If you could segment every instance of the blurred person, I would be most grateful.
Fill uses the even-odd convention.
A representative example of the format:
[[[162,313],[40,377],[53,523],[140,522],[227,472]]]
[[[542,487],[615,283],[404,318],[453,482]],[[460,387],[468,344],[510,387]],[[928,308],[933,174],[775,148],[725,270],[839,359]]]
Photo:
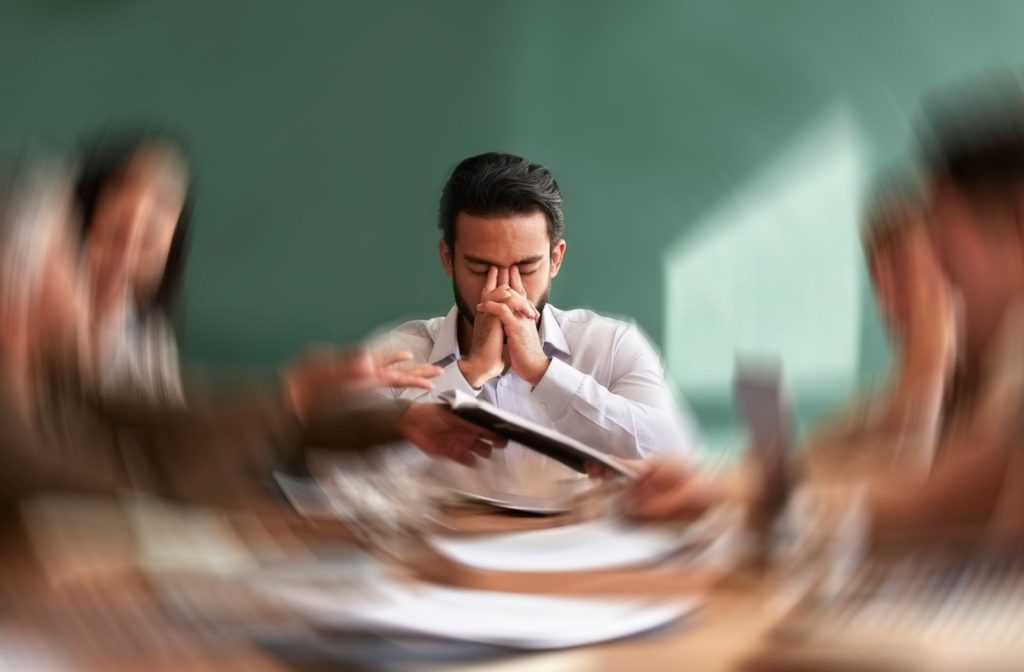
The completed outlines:
[[[583,309],[562,310],[548,303],[552,285],[562,266],[566,249],[561,190],[547,168],[510,154],[488,153],[464,159],[451,173],[440,198],[440,263],[452,283],[455,304],[445,316],[407,322],[374,339],[371,348],[378,352],[410,351],[419,359],[443,368],[432,390],[391,389],[390,397],[425,401],[452,390],[461,391],[523,417],[562,432],[606,453],[631,458],[670,453],[692,457],[696,448],[696,432],[689,418],[684,416],[665,382],[658,354],[636,326]],[[547,495],[546,485],[577,476],[572,471],[524,449],[505,450],[502,455],[503,464],[493,464],[494,479],[522,494]],[[480,484],[460,484],[478,490]]]
[[[191,175],[183,145],[166,134],[147,129],[119,134],[108,131],[99,135],[85,151],[75,193],[80,209],[81,244],[90,293],[90,333],[100,389],[116,390],[118,394],[139,394],[145,398],[168,403],[183,403],[183,391],[173,324],[183,280],[192,192]]]
[[[113,492],[123,488],[138,488],[178,496],[200,496],[200,490],[184,482],[195,479],[213,498],[229,490],[232,480],[254,485],[276,461],[289,459],[311,442],[333,449],[353,449],[406,438],[432,455],[471,463],[501,440],[458,419],[437,405],[399,403],[367,405],[350,396],[374,371],[365,358],[311,357],[283,373],[281,392],[271,389],[219,397],[187,407],[165,407],[164,412],[124,413],[95,398],[91,391],[90,305],[70,233],[72,225],[71,184],[67,171],[28,161],[4,177],[0,216],[0,354],[3,358],[0,405],[0,498],[7,502],[44,489]],[[117,439],[122,427],[151,432],[158,441],[126,446]],[[193,442],[194,438],[216,436],[216,451],[207,450],[203,441]],[[256,441],[231,441],[240,434],[250,435]]]
[[[965,393],[972,407],[971,419],[947,440],[949,457],[924,488],[880,493],[875,504],[875,523],[881,532],[934,527],[960,528],[987,537],[993,534],[1001,540],[1024,540],[1024,440],[1022,410],[1024,406],[1024,87],[1013,81],[1009,86],[971,92],[970,102],[954,101],[951,107],[934,110],[931,122],[931,143],[928,148],[929,198],[932,237],[944,270],[963,300]]]
[[[933,463],[936,442],[947,414],[956,361],[956,329],[953,295],[932,248],[922,205],[906,190],[894,194],[890,188],[871,206],[864,247],[875,295],[893,350],[890,379],[886,390],[855,401],[839,418],[812,430],[805,444],[810,469],[823,477],[849,478],[863,469],[864,473],[893,471],[902,475],[924,476]]]
[[[0,449],[2,493],[8,495],[44,486],[83,487],[108,483],[117,466],[112,453],[92,453],[82,444],[76,452],[53,445],[45,452],[36,448],[52,441],[55,425],[48,417],[50,385],[62,378],[61,372],[78,370],[81,331],[86,318],[84,295],[77,273],[69,224],[71,217],[71,184],[68,172],[60,164],[26,159],[5,167],[0,206],[0,308],[3,397],[0,401],[3,435]]]
[[[963,302],[963,362],[971,384],[982,390],[970,422],[943,438],[946,455],[924,483],[871,483],[863,503],[874,540],[913,534],[931,538],[982,541],[1018,545],[1024,540],[1024,428],[1022,384],[1024,380],[1024,256],[1024,90],[1016,85],[992,99],[972,96],[973,111],[960,106],[935,122],[936,141],[928,157],[928,208],[931,238],[947,278]],[[630,485],[627,501],[635,516],[658,519],[697,515],[724,499],[754,501],[760,488],[756,479],[737,491],[727,491],[721,484],[699,480],[686,466],[663,460],[638,466],[643,475]],[[849,493],[837,492],[832,500],[836,510],[851,506]]]
[[[80,214],[82,252],[89,290],[89,340],[99,389],[108,396],[138,398],[166,404],[184,404],[184,392],[175,331],[188,251],[187,243],[194,188],[185,145],[167,132],[148,127],[105,130],[88,144],[75,188]],[[342,370],[356,385],[424,385],[433,372],[431,367],[395,367],[410,357],[400,352],[387,361],[355,351],[348,362],[336,362],[334,374],[337,381]]]

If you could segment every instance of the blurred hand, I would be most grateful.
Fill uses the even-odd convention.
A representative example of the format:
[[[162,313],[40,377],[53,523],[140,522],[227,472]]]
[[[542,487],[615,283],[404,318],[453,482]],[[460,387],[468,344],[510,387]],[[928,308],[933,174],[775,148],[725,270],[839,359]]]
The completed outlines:
[[[699,517],[722,499],[718,490],[706,482],[696,478],[693,471],[676,459],[665,457],[657,457],[649,460],[635,461],[630,464],[638,472],[638,476],[627,484],[624,503],[626,512],[630,515],[643,520],[658,521],[689,519]]]
[[[478,457],[489,457],[494,447],[504,447],[506,440],[454,415],[446,407],[436,404],[413,403],[400,417],[398,425],[399,434],[433,457],[450,459],[468,466],[475,466]]]
[[[389,387],[433,389],[431,379],[441,374],[441,368],[427,364],[404,364],[414,358],[410,352],[401,352],[384,356],[362,351],[339,354],[330,350],[314,350],[305,356],[300,362],[283,373],[284,383],[291,403],[301,418],[313,401],[323,396],[354,393],[372,389]]]
[[[584,466],[586,473],[591,479],[598,480],[606,480],[623,477],[621,473],[611,468],[600,462],[592,461],[587,461]],[[635,473],[641,473],[645,468],[646,461],[642,459],[625,459],[612,456],[611,459]]]
[[[509,284],[499,284],[494,290],[481,297],[481,302],[477,306],[478,315],[487,315],[499,319],[507,340],[507,346],[511,368],[519,377],[533,385],[538,384],[547,370],[551,360],[544,352],[540,339],[537,324],[541,314],[528,298],[516,265],[508,273]]]
[[[906,357],[912,360],[909,364],[918,370],[948,374],[955,362],[956,344],[956,324],[953,294],[929,239],[925,226],[921,224],[912,227],[906,231],[902,249],[905,266],[906,297],[907,307],[904,348]]]

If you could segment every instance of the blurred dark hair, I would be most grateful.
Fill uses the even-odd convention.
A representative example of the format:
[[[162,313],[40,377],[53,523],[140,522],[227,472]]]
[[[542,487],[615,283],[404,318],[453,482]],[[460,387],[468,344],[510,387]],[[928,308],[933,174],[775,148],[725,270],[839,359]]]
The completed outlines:
[[[144,149],[156,147],[166,147],[180,156],[187,170],[185,199],[170,246],[162,278],[156,291],[147,304],[136,306],[143,317],[153,312],[160,312],[169,319],[174,318],[178,308],[184,280],[189,225],[194,199],[194,171],[191,166],[186,144],[179,136],[164,128],[151,124],[108,126],[88,136],[81,144],[81,170],[75,189],[75,196],[80,213],[81,241],[83,245],[90,234],[99,203],[105,191],[120,180],[134,158]]]
[[[932,178],[946,181],[969,196],[1005,195],[1008,189],[1018,187],[1024,180],[1024,87],[1016,76],[1001,76],[971,83],[940,97],[933,97],[926,106],[927,119],[921,141],[927,174]]]
[[[546,168],[514,155],[491,152],[465,159],[455,168],[444,187],[440,201],[439,227],[449,248],[454,248],[456,219],[459,212],[482,217],[495,217],[530,214],[539,211],[543,212],[547,220],[549,237],[552,245],[562,239],[564,228],[561,193],[556,181]]]

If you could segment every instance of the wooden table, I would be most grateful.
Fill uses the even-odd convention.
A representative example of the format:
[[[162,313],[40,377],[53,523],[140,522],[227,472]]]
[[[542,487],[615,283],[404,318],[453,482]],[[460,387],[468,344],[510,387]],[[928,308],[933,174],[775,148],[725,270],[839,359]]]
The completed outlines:
[[[719,576],[664,567],[580,573],[498,573],[459,568],[440,577],[445,583],[497,590],[596,595],[629,594],[690,594],[710,588],[706,605],[677,626],[642,637],[552,653],[517,655],[492,663],[457,666],[445,665],[443,669],[491,671],[548,670],[668,670],[691,669],[711,672],[740,669],[755,651],[764,633],[777,618],[770,606],[772,581],[748,576],[721,581]],[[85,669],[175,669],[282,670],[294,668],[243,642],[231,641],[213,645],[189,642],[186,636],[175,632],[173,622],[163,623],[142,578],[127,573],[83,590],[102,593],[109,612],[124,608],[149,625],[143,625],[142,641],[155,634],[152,644],[165,655],[151,657],[144,646],[119,645],[112,654],[97,646],[90,655],[75,661]],[[20,600],[61,613],[63,603],[71,606],[76,601],[75,587],[55,589],[44,580],[20,531],[8,519],[0,555],[1,581],[7,608]],[[516,518],[463,510],[453,517],[460,529],[477,532],[544,527],[570,522],[564,519]],[[264,516],[268,530],[296,547],[319,535],[336,541],[340,535],[336,527],[311,530],[303,523],[271,514]],[[95,607],[86,607],[70,626],[63,625],[77,637],[86,639],[107,628],[102,622],[84,622],[92,618],[107,619],[114,632],[122,615],[96,612]],[[18,610],[0,607],[0,623],[17,625]],[[32,625],[47,635],[44,619],[36,618]],[[163,633],[145,633],[145,628],[165,628]],[[96,597],[85,595],[86,602]]]

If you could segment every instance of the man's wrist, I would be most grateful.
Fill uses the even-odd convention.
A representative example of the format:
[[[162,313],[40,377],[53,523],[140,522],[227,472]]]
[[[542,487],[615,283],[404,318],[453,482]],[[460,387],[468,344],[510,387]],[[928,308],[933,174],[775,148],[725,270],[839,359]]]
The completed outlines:
[[[536,386],[543,378],[551,364],[551,357],[542,357],[536,364],[531,366],[527,376],[523,378],[532,386]]]
[[[495,367],[485,368],[478,367],[472,359],[467,357],[460,360],[457,362],[460,371],[468,384],[475,389],[481,388],[486,382],[500,374],[500,370],[495,370]]]

